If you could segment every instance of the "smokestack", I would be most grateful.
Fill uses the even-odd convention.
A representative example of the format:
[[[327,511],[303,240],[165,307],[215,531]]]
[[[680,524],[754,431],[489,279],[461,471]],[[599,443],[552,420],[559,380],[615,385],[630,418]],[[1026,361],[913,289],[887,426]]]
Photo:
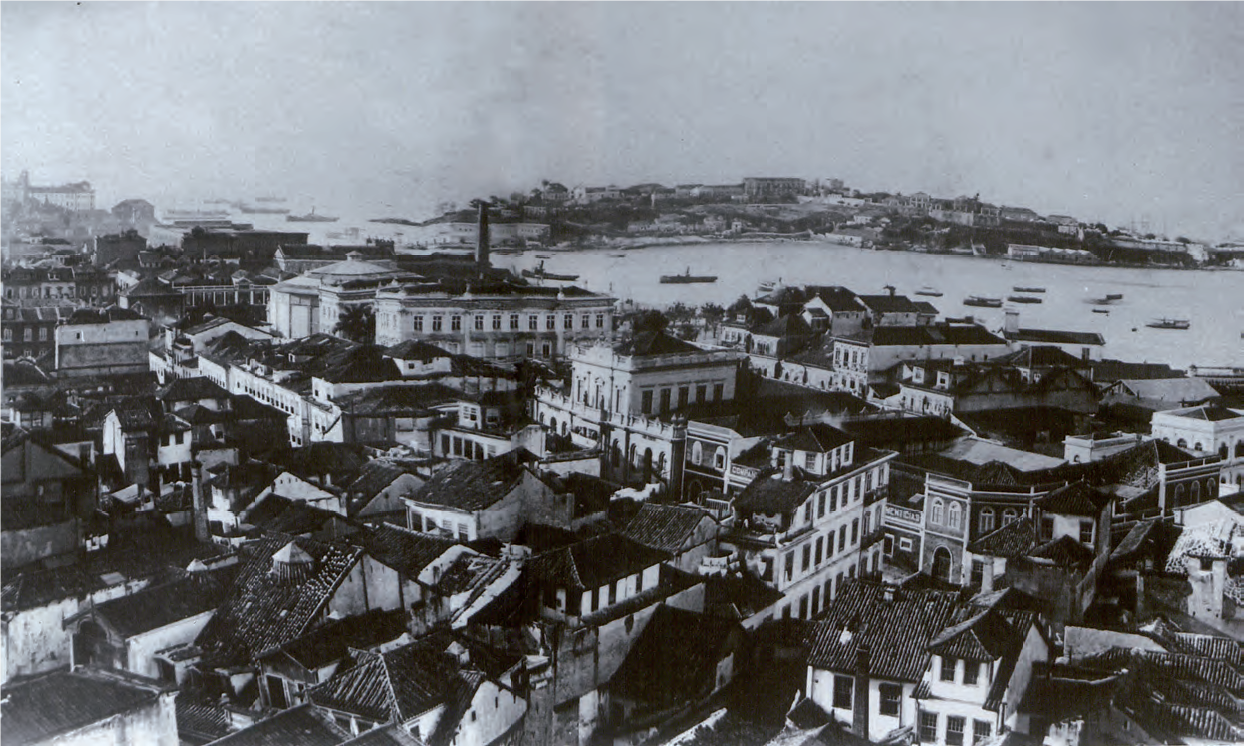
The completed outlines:
[[[864,739],[869,739],[868,731],[869,727],[870,673],[870,652],[867,645],[860,643],[857,647],[855,673],[853,691],[853,725],[852,729],[857,737]]]
[[[481,200],[478,204],[476,260],[478,269],[482,272],[490,266],[489,252],[490,248],[490,236],[488,211],[489,203]]]

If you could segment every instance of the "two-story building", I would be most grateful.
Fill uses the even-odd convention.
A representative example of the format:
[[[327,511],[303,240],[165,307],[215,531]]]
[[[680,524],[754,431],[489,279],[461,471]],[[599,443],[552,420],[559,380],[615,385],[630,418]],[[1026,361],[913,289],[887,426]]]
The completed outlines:
[[[1156,412],[1151,417],[1151,432],[1153,437],[1200,455],[1217,454],[1222,460],[1221,481],[1244,486],[1244,411],[1215,405],[1204,405]]]

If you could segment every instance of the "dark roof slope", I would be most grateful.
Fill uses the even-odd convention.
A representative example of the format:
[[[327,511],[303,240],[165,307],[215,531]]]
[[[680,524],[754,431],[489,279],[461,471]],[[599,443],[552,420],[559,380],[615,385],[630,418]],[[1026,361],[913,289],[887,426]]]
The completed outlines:
[[[950,622],[958,603],[958,593],[888,587],[880,583],[851,579],[844,583],[837,598],[832,601],[809,632],[809,665],[839,672],[855,672],[857,653],[862,646],[868,650],[870,671],[875,677],[916,683],[922,679],[929,662],[928,642]]]
[[[1111,500],[1111,496],[1093,488],[1083,481],[1079,481],[1057,488],[1035,502],[1035,506],[1048,513],[1092,517],[1097,517],[1105,505]]]
[[[662,604],[656,610],[609,683],[610,692],[660,707],[690,703],[715,688],[717,662],[728,653],[728,644],[732,634],[741,635],[741,626],[735,621],[676,608]]]
[[[18,681],[10,681],[3,689],[3,698],[0,711],[0,737],[6,743],[17,744],[48,741],[74,730],[144,706],[154,706],[160,695],[174,690],[158,681],[120,671],[79,668],[72,671],[62,669]]]
[[[774,443],[774,447],[778,448],[822,453],[826,453],[853,440],[849,434],[839,429],[824,423],[817,423],[801,428],[790,434],[779,439]]]
[[[680,339],[663,331],[637,333],[630,339],[614,347],[614,351],[619,355],[634,356],[647,356],[690,353],[702,352],[701,348]]]
[[[699,508],[679,505],[665,505],[653,503],[645,503],[623,532],[625,536],[645,546],[674,554],[681,550],[704,519],[713,520],[707,512]]]
[[[539,460],[525,449],[519,449],[482,461],[461,461],[450,464],[431,476],[427,482],[411,494],[410,499],[416,502],[437,505],[471,511],[485,509],[503,498],[516,488],[527,470],[526,466]]]
[[[1003,557],[1014,557],[1024,554],[1036,544],[1036,530],[1033,521],[1026,516],[1004,525],[985,535],[968,545],[968,551],[975,554]]]
[[[372,610],[363,614],[332,621],[291,641],[267,656],[284,654],[308,669],[314,669],[342,659],[348,654],[350,649],[364,649],[396,639],[406,631],[406,612],[400,608],[390,611]]]
[[[544,553],[532,559],[527,568],[546,581],[581,590],[589,590],[599,588],[617,579],[636,573],[671,558],[668,553],[650,548],[620,534],[607,534]]]
[[[338,746],[351,738],[350,732],[339,727],[329,714],[310,704],[304,704],[278,713],[249,727],[213,742],[211,746],[287,746],[294,744],[301,746]]]
[[[207,572],[194,572],[181,579],[161,585],[152,586],[131,594],[99,604],[95,607],[96,613],[105,618],[114,629],[125,638],[153,630],[213,609],[224,599],[226,588],[220,580]]]
[[[817,489],[817,483],[799,478],[785,479],[779,470],[771,473],[761,472],[739,495],[735,501],[735,507],[740,510],[772,515],[785,513],[796,509]]]
[[[309,690],[308,694],[312,702],[331,709],[355,714],[370,720],[385,722],[404,722],[447,700],[458,677],[458,664],[453,656],[420,639],[406,645],[380,653],[359,651],[350,667],[341,669],[328,681]]]

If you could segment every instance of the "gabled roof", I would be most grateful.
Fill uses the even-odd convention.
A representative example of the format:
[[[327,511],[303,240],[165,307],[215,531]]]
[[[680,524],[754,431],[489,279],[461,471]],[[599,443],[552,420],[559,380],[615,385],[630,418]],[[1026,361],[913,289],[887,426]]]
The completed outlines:
[[[162,682],[126,672],[80,667],[74,670],[60,669],[28,678],[8,682],[4,687],[0,715],[0,738],[10,744],[49,743],[73,731],[143,707],[156,708],[160,695],[176,691]]]
[[[743,490],[735,500],[735,507],[741,511],[773,515],[787,513],[796,509],[816,490],[818,483],[813,481],[805,481],[802,477],[802,470],[795,467],[796,475],[789,481],[783,478],[781,470],[771,472],[763,471]]]
[[[412,579],[418,577],[420,572],[450,548],[458,544],[454,540],[415,531],[383,522],[351,535],[348,541],[363,548],[370,557]]]
[[[851,578],[843,584],[837,597],[827,606],[820,620],[814,622],[809,633],[809,666],[853,674],[857,664],[857,654],[862,647],[868,651],[870,674],[875,678],[916,683],[923,678],[929,662],[928,644],[949,622],[959,602],[957,593],[932,590],[910,590]]]
[[[944,324],[920,326],[878,326],[871,330],[871,343],[873,347],[896,346],[969,345],[1006,345],[1004,339],[975,324]]]
[[[665,505],[653,503],[645,503],[623,532],[623,535],[645,546],[674,554],[686,549],[687,542],[692,539],[696,530],[704,520],[715,521],[706,511],[695,507],[676,505]]]
[[[641,572],[670,558],[667,552],[650,548],[619,534],[607,534],[550,551],[535,557],[528,563],[527,569],[546,582],[579,590],[591,590],[603,587],[617,579]]]
[[[1167,413],[1190,419],[1196,419],[1214,422],[1240,418],[1244,418],[1244,414],[1220,405],[1204,405],[1196,407]]]
[[[637,333],[630,339],[614,347],[614,351],[619,355],[640,357],[648,356],[702,352],[701,348],[680,339],[664,331],[650,331]]]
[[[229,392],[211,380],[205,377],[199,376],[188,378],[177,378],[159,394],[159,398],[166,403],[190,401],[209,399],[229,400],[230,396]]]
[[[793,433],[779,438],[774,444],[774,448],[821,453],[827,453],[840,446],[853,441],[852,436],[842,430],[824,423],[816,423],[800,428]]]
[[[248,549],[248,557],[226,599],[195,641],[206,653],[205,658],[219,665],[250,662],[268,650],[286,643],[303,634],[320,615],[324,606],[362,554],[362,550],[340,542],[330,544],[310,539],[297,539],[295,544],[312,558],[308,576],[296,580],[274,573],[273,556],[290,542],[292,537],[277,535],[258,541]]]
[[[390,611],[372,610],[362,614],[331,621],[289,642],[264,656],[268,658],[278,655],[285,655],[310,670],[325,666],[342,659],[348,655],[351,648],[364,650],[396,639],[406,632],[406,612],[400,608]]]
[[[351,733],[337,725],[329,714],[310,704],[304,704],[293,708],[281,711],[242,730],[212,742],[212,746],[283,746],[287,744],[297,744],[301,746],[337,746],[351,739]]]
[[[928,648],[931,652],[946,657],[960,658],[977,662],[993,661],[1011,652],[1024,641],[999,611],[985,610],[942,630],[930,642]]]
[[[881,295],[859,295],[858,299],[868,310],[878,313],[917,313],[920,309],[908,296],[880,294]]]
[[[1076,369],[1089,368],[1089,363],[1064,351],[1061,347],[1050,345],[1031,345],[1004,356],[993,358],[988,362],[992,365],[1011,365],[1024,369],[1062,367]]]
[[[784,339],[790,337],[807,336],[812,334],[812,329],[801,315],[792,313],[778,318],[753,330],[754,334]]]
[[[388,487],[401,476],[415,472],[398,463],[388,459],[374,459],[365,463],[361,469],[357,478],[348,485],[347,492],[352,496],[358,494],[363,505],[375,497],[383,490]]]
[[[406,340],[383,350],[385,355],[392,358],[406,360],[417,360],[426,364],[436,359],[453,357],[452,353],[422,340]]]
[[[1047,513],[1088,517],[1095,518],[1100,515],[1102,509],[1113,497],[1090,486],[1085,481],[1077,481],[1058,488],[1035,501],[1035,506]]]
[[[103,618],[122,636],[126,638],[154,630],[211,610],[223,601],[227,590],[225,585],[211,573],[201,571],[188,574],[181,579],[160,585],[150,586],[134,593],[95,605],[95,613]]]
[[[1008,334],[1008,337],[1021,342],[1034,342],[1048,344],[1073,344],[1101,346],[1105,344],[1104,337],[1099,333],[1056,330],[1032,329],[1019,328],[1016,333]]]
[[[1036,530],[1033,521],[1026,516],[1014,521],[1010,522],[972,542],[966,549],[973,554],[994,556],[1010,558],[1024,554],[1036,544]]]
[[[527,465],[537,461],[536,457],[524,449],[519,449],[482,461],[459,461],[448,465],[432,475],[426,483],[411,494],[409,499],[417,503],[437,505],[470,511],[488,508],[511,493],[519,484],[524,474],[528,472]]]
[[[718,662],[732,651],[729,645],[732,636],[740,638],[743,630],[737,621],[707,615],[672,607],[663,604],[656,609],[647,625],[634,643],[609,683],[610,694],[624,696],[658,708],[692,703],[716,687],[716,670]]]
[[[309,690],[307,695],[315,704],[338,711],[351,713],[372,721],[404,723],[437,705],[447,703],[462,682],[457,661],[452,655],[431,645],[425,640],[418,640],[383,652],[358,652],[350,666],[337,671],[328,681]]]
[[[1094,556],[1094,552],[1069,535],[1065,535],[1045,543],[1027,552],[1025,556],[1050,560],[1060,567],[1081,567],[1092,563]]]

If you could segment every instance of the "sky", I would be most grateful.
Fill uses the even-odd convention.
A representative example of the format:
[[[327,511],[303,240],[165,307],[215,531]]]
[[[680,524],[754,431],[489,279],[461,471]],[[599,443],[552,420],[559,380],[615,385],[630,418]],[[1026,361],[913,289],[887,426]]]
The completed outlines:
[[[101,206],[140,196],[162,207],[192,207],[197,200],[282,195],[302,208],[426,219],[438,203],[532,188],[545,178],[567,184],[736,183],[748,175],[840,178],[861,191],[926,192],[943,197],[978,193],[988,201],[1123,226],[1147,221],[1153,231],[1211,240],[1244,236],[1244,11],[1242,3],[384,3],[296,2],[21,3],[0,2],[0,169],[8,180],[27,168],[35,184],[91,180]]]

